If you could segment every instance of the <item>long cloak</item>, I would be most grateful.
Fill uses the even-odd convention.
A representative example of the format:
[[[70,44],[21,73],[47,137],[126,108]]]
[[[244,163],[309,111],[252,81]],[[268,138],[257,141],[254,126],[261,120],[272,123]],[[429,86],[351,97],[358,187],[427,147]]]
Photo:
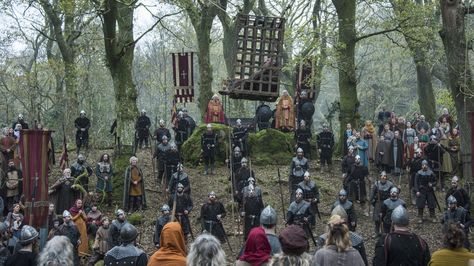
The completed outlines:
[[[123,208],[128,210],[129,200],[130,183],[131,177],[131,166],[128,166],[125,173],[124,185],[123,202]],[[142,202],[143,208],[147,208],[146,199],[146,192],[144,184],[144,176],[142,171],[137,165],[139,172],[142,177],[140,184],[142,192]]]

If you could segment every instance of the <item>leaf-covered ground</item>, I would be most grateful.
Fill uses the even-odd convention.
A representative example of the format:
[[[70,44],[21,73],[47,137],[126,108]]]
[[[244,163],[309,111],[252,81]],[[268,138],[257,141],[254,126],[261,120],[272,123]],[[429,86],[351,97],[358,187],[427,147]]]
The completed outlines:
[[[232,207],[229,181],[228,180],[229,172],[228,168],[222,165],[217,167],[214,175],[204,175],[202,166],[192,168],[185,166],[185,171],[189,174],[192,190],[191,194],[194,204],[194,209],[190,215],[195,238],[200,232],[200,224],[198,220],[201,206],[207,199],[207,194],[212,190],[216,192],[220,201],[226,206],[227,214],[223,225],[228,233],[233,254],[226,243],[223,247],[226,252],[229,263],[234,261],[237,252],[243,244],[243,236],[236,233],[238,229],[236,220],[238,215],[237,209]],[[141,246],[150,255],[155,251],[153,240],[154,222],[160,214],[159,209],[165,202],[165,198],[153,177],[150,150],[139,150],[137,156],[140,160],[139,163],[144,172],[147,192],[148,210],[138,212],[142,217],[142,222],[138,227],[141,234],[139,240]],[[288,164],[277,166],[253,166],[257,179],[257,184],[263,189],[263,198],[265,205],[269,204],[278,211],[278,222],[277,231],[284,229],[283,210],[289,206],[289,193],[287,183],[287,177],[290,158],[288,158]],[[321,191],[321,202],[319,207],[322,215],[322,221],[318,219],[313,233],[315,237],[325,232],[325,224],[329,217],[330,207],[337,197],[337,193],[341,187],[342,181],[340,171],[340,161],[335,160],[332,173],[320,173],[316,162],[311,162],[310,169],[313,178],[319,186]],[[441,248],[442,237],[439,223],[426,222],[422,224],[416,224],[416,209],[409,203],[410,227],[427,241],[431,252]],[[375,239],[372,238],[374,227],[371,217],[363,217],[361,208],[356,203],[356,209],[358,217],[357,233],[364,236],[368,260],[373,259]],[[401,198],[408,202],[406,175],[401,178],[402,187]],[[277,172],[279,168],[282,182],[284,207],[281,203]],[[87,162],[95,165],[94,158],[99,158],[100,151],[91,151]],[[103,210],[111,216],[115,208],[107,209],[103,206]],[[372,170],[370,178],[373,180],[379,175]],[[121,207],[121,203],[116,196],[115,206]],[[438,199],[444,198],[441,192],[437,192]],[[311,243],[310,253],[314,252],[315,248]],[[398,176],[391,181],[398,184]],[[123,177],[122,175],[114,177],[118,179]],[[436,216],[441,217],[437,209]],[[91,182],[95,184],[95,176]],[[125,169],[115,169],[121,172]],[[239,230],[243,230],[241,225]]]

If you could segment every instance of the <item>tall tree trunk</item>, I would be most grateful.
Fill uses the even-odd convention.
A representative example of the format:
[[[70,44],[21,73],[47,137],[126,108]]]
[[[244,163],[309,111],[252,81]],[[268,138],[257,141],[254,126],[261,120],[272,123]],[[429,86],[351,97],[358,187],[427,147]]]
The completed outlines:
[[[467,55],[467,45],[465,37],[465,16],[470,9],[472,13],[473,8],[469,9],[463,6],[462,1],[452,0],[441,0],[440,3],[443,26],[440,33],[444,46],[447,62],[449,85],[451,89],[451,93],[455,103],[457,114],[458,123],[461,133],[461,154],[463,169],[463,176],[467,178],[472,178],[471,166],[472,162],[471,160],[472,156],[471,151],[472,145],[471,141],[472,129],[468,121],[467,112],[474,112],[474,99],[472,96],[474,93],[474,85]]]
[[[210,34],[212,27],[212,22],[215,15],[207,18],[205,14],[201,14],[201,17],[199,25],[194,25],[195,32],[197,37],[199,54],[198,55],[198,62],[200,69],[200,79],[199,84],[200,92],[198,100],[198,104],[201,115],[202,121],[204,121],[204,117],[207,109],[207,105],[213,94],[212,89],[213,76],[212,67],[210,61],[210,49],[211,39]]]
[[[342,143],[344,137],[345,125],[350,122],[354,128],[358,128],[357,119],[358,121],[358,114],[357,109],[359,105],[357,94],[357,83],[355,69],[355,56],[356,34],[355,22],[356,0],[332,0],[337,12],[339,28],[338,30],[337,61],[338,68],[340,101],[340,113],[339,117],[340,125],[340,143]]]
[[[132,139],[134,122],[138,114],[138,109],[136,104],[137,96],[137,91],[133,79],[132,69],[134,54],[135,41],[133,37],[133,21],[134,5],[135,1],[130,0],[126,1],[108,0],[105,2],[106,11],[102,13],[103,23],[104,40],[107,64],[112,77],[114,87],[115,99],[115,109],[117,117],[117,136],[121,138],[122,143],[130,142]]]
[[[414,61],[415,61],[417,77],[418,104],[420,108],[420,112],[425,116],[427,121],[428,121],[432,124],[437,120],[436,115],[436,106],[431,77],[431,72],[427,63],[422,60],[417,60],[415,57]]]

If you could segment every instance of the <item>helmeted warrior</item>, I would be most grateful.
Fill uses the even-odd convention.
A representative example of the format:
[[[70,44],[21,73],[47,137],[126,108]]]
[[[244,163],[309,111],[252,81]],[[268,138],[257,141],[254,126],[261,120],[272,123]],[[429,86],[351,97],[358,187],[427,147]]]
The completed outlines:
[[[15,126],[18,124],[20,124],[22,129],[29,129],[29,125],[28,124],[24,119],[24,118],[23,114],[19,114],[17,118],[17,121],[13,122],[12,127],[13,129],[17,127]]]
[[[170,139],[165,135],[163,135],[160,140],[161,141],[157,146],[155,150],[153,158],[157,158],[157,169],[158,167],[157,183],[158,185],[162,183],[162,180],[165,173],[166,167],[165,168],[167,158],[166,154],[171,148],[171,146],[168,141]]]
[[[18,203],[20,200],[20,195],[22,195],[22,171],[16,168],[13,160],[8,160],[8,167],[5,176],[4,182],[6,189],[6,199],[5,206],[8,210],[11,209],[14,203]]]
[[[167,191],[168,192],[173,196],[177,188],[178,183],[182,184],[183,186],[183,193],[185,193],[189,195],[191,191],[189,179],[188,174],[184,172],[184,168],[183,164],[179,163],[178,163],[177,167],[177,171],[172,175]]]
[[[304,88],[299,95],[299,98],[297,102],[297,120],[298,122],[303,121],[305,121],[307,126],[311,128],[312,122],[312,118],[315,111],[315,109],[314,105],[312,101],[308,96],[308,93]]]
[[[51,187],[48,194],[55,194],[56,202],[55,207],[56,205],[56,213],[61,214],[64,210],[68,210],[75,202],[80,196],[80,192],[75,185],[75,178],[71,176],[71,170],[67,167],[63,172],[63,176],[58,179]]]
[[[189,117],[188,110],[186,108],[182,108],[183,115],[184,119],[188,122],[189,128],[189,135],[187,136],[191,136],[194,131],[196,127],[196,123],[194,119],[190,116]]]
[[[406,208],[406,204],[403,200],[399,198],[399,191],[397,187],[392,187],[390,190],[390,196],[388,199],[384,200],[380,210],[380,216],[383,223],[384,234],[385,233],[389,233],[391,228],[392,223],[391,219],[391,215],[394,209],[400,205]]]
[[[312,214],[310,205],[307,201],[303,200],[303,192],[299,187],[295,192],[295,199],[290,205],[288,209],[287,216],[287,225],[293,225],[293,224],[301,226],[304,230],[308,238],[312,233],[311,228],[309,225],[310,221],[312,220],[314,215]]]
[[[191,131],[191,126],[189,121],[187,120],[182,111],[178,111],[178,118],[176,127],[173,127],[173,128],[175,132],[175,139],[178,149],[180,150],[183,143],[188,139],[192,132]]]
[[[352,231],[349,231],[349,234],[352,245],[352,247],[358,251],[362,258],[366,266],[367,264],[368,266],[366,251],[363,237],[356,233]],[[343,219],[345,224],[347,225],[348,216],[345,210],[344,209],[341,205],[337,205],[331,212],[331,216],[336,215],[338,215]],[[323,247],[327,238],[327,233],[323,233],[325,234],[320,235],[317,241],[317,243],[319,247]]]
[[[318,134],[317,137],[318,152],[320,153],[320,158],[321,170],[322,172],[325,165],[326,165],[329,171],[331,170],[332,162],[332,156],[334,144],[334,134],[330,131],[328,126],[327,124],[323,124],[323,131]]]
[[[32,227],[26,224],[21,230],[19,241],[21,248],[15,252],[6,260],[5,265],[9,266],[12,265],[36,265],[37,261],[36,257],[37,257],[36,249],[37,241],[39,237],[39,233]]]
[[[312,136],[310,128],[306,127],[306,122],[302,119],[298,128],[295,132],[294,136],[296,144],[296,148],[301,147],[299,148],[303,148],[304,156],[309,159],[311,158],[311,154],[310,143]]]
[[[118,209],[115,213],[116,217],[112,222],[110,226],[108,239],[109,241],[109,247],[112,248],[116,246],[119,246],[122,242],[121,236],[120,233],[122,227],[126,224],[128,224],[128,222],[126,219],[125,213],[122,209]]]
[[[349,200],[348,199],[346,190],[342,189],[339,191],[339,195],[338,200],[335,201],[333,205],[331,210],[333,210],[339,205],[344,209],[347,214],[347,224],[349,228],[350,231],[354,231],[356,230],[357,222],[357,218],[354,210],[353,203]]]
[[[217,149],[218,142],[216,133],[213,131],[212,126],[211,124],[207,124],[207,128],[206,130],[201,137],[201,148],[203,156],[205,167],[204,165],[205,169],[204,174],[207,175],[209,171],[209,166],[210,168],[210,173],[213,174],[214,172],[214,166],[215,156]]]
[[[93,171],[86,161],[85,155],[79,154],[75,163],[71,165],[70,170],[71,168],[71,176],[77,179],[78,179],[78,183],[88,192],[89,178],[92,175]]]
[[[391,164],[390,164],[394,174],[401,174],[404,163],[404,152],[405,150],[403,141],[399,131],[395,131],[394,133],[394,137],[391,142]]]
[[[344,137],[343,141],[342,154],[344,155],[348,153],[348,149],[350,145],[351,146],[349,143],[353,136],[354,136],[355,132],[350,123],[347,123],[346,125],[346,129],[344,132]]]
[[[193,207],[193,203],[191,198],[188,194],[184,193],[184,185],[178,182],[177,187],[177,192],[175,196],[170,198],[167,204],[173,208],[174,204],[174,200],[176,200],[176,204],[175,215],[176,219],[180,222],[184,235],[187,236],[190,234],[190,223],[188,215],[192,211]]]
[[[423,223],[423,211],[426,205],[428,205],[430,216],[434,222],[436,222],[435,213],[435,208],[436,202],[433,188],[436,184],[436,178],[432,170],[428,168],[428,163],[425,159],[422,162],[422,169],[418,171],[415,177],[415,181],[416,201],[416,205],[418,209],[418,213],[419,223]]]
[[[80,113],[79,117],[75,119],[74,123],[76,130],[77,128],[76,135],[77,154],[79,154],[80,149],[83,144],[86,148],[88,145],[88,141],[89,135],[88,131],[91,125],[90,121],[86,116],[85,110],[81,110]]]
[[[155,224],[154,241],[155,246],[156,248],[160,248],[160,238],[163,227],[171,220],[170,213],[171,210],[168,204],[164,204],[161,209],[162,216],[158,217]]]
[[[221,243],[225,243],[226,239],[221,219],[225,217],[226,213],[224,206],[221,202],[217,201],[215,192],[211,191],[208,196],[209,200],[201,208],[201,212],[202,230],[207,232],[213,235],[219,239]]]
[[[314,218],[314,215],[319,211],[318,207],[317,203],[318,204],[320,200],[320,196],[319,189],[317,185],[314,181],[310,179],[310,174],[307,170],[304,175],[304,180],[298,184],[298,188],[302,190],[303,192],[303,199],[309,203],[310,203],[310,208]],[[310,222],[313,227],[315,224],[315,219],[313,219]]]
[[[81,243],[80,238],[81,237],[80,232],[77,227],[72,220],[72,218],[71,214],[68,210],[64,210],[62,214],[63,218],[63,222],[59,227],[57,233],[56,231],[56,235],[60,235],[65,236],[67,237],[74,248],[73,247],[74,255],[74,265],[79,265],[78,248],[79,244]]]
[[[163,139],[163,136],[166,136],[169,141],[171,138],[171,134],[169,130],[170,129],[167,129],[165,125],[165,121],[162,119],[160,119],[159,123],[159,127],[155,130],[154,135],[154,139],[161,143]]]
[[[437,136],[433,135],[432,134],[430,143],[424,148],[425,154],[427,158],[429,166],[434,173],[435,175],[440,177],[440,186],[442,191],[444,192],[445,188],[445,184],[444,183],[445,179],[444,177],[444,173],[442,173],[443,155],[445,151],[445,150],[438,141]]]
[[[177,170],[177,166],[181,161],[181,157],[178,148],[174,143],[170,143],[170,149],[169,149],[165,152],[165,156],[166,160],[165,163],[165,167],[166,181],[165,186],[167,186],[170,181],[172,174],[176,172]]]
[[[458,206],[457,201],[455,197],[451,195],[447,200],[448,209],[444,213],[441,222],[443,225],[443,231],[446,232],[450,223],[454,223],[459,225],[460,227],[464,229],[466,236],[470,235],[469,234],[469,228],[472,222],[470,218],[469,212],[461,206]],[[469,250],[470,248],[469,238],[467,236],[465,239],[464,247]]]
[[[353,202],[355,201],[360,202],[362,209],[366,209],[365,208],[365,202],[367,197],[366,188],[365,184],[366,184],[365,180],[369,173],[367,167],[361,164],[361,159],[359,155],[356,156],[355,164],[347,178],[347,182],[349,189],[349,199]],[[368,211],[364,210],[364,215],[368,217]]]
[[[237,173],[241,167],[241,161],[243,157],[240,149],[237,145],[235,148],[234,146],[233,152],[231,155],[231,156],[230,160],[226,160],[226,162],[229,168],[231,169],[232,173],[232,180],[234,180]]]
[[[261,188],[255,184],[255,180],[253,177],[249,177],[248,182],[248,186],[244,187],[243,192],[243,196],[241,214],[240,214],[244,219],[244,239],[246,240],[251,229],[260,225],[259,220],[260,222],[260,214],[264,207]]]
[[[104,265],[127,265],[142,266],[146,266],[148,262],[148,258],[145,252],[135,246],[135,241],[138,235],[138,230],[131,224],[127,223],[121,228],[120,233],[120,237],[122,240],[122,245],[114,247],[106,253],[104,260]]]
[[[237,119],[236,121],[236,125],[233,129],[232,138],[232,146],[235,147],[239,147],[241,152],[242,152],[243,156],[247,156],[248,154],[248,128],[242,126],[241,119]]]
[[[266,235],[271,247],[271,255],[275,254],[280,253],[282,249],[281,246],[280,242],[277,235],[276,236],[275,227],[277,223],[277,215],[275,210],[269,205],[262,210],[262,211],[260,215],[260,223],[265,231]]]
[[[106,193],[106,201],[108,206],[111,207],[112,203],[112,188],[113,190],[112,183],[113,169],[111,164],[110,159],[108,154],[103,154],[97,164],[95,169],[95,173],[97,177],[96,192],[102,193]]]
[[[422,161],[423,163],[422,151],[421,149],[417,149],[415,153],[415,156],[411,161],[409,165],[410,181],[409,186],[412,200],[411,204],[415,206],[416,202],[415,179],[416,174],[422,169]]]
[[[392,265],[428,265],[430,258],[430,252],[426,241],[414,233],[410,232],[408,228],[409,221],[408,212],[403,206],[397,206],[392,213],[391,218],[394,230],[386,235],[378,239],[375,249],[375,256],[373,262],[373,266]]]
[[[390,191],[394,186],[392,182],[387,180],[387,175],[385,171],[382,171],[380,175],[380,179],[373,185],[370,200],[371,203],[374,208],[373,215],[373,219],[375,226],[375,236],[381,235],[381,219],[380,215],[381,207],[384,201],[390,197]]]
[[[351,170],[355,164],[355,160],[354,147],[349,145],[347,155],[344,156],[341,164],[341,168],[343,176],[344,177],[346,177],[349,173],[350,175]]]
[[[453,176],[452,180],[451,181],[451,188],[447,191],[445,199],[447,203],[448,196],[453,196],[456,200],[458,206],[462,207],[469,212],[470,208],[470,200],[469,195],[466,190],[458,185],[459,181],[459,179],[457,176]]]
[[[294,201],[295,197],[295,192],[298,187],[298,184],[304,180],[304,173],[308,170],[309,166],[308,160],[304,156],[304,152],[302,148],[298,148],[296,156],[292,158],[292,161],[290,166],[289,181],[289,187],[291,195],[290,197],[290,201]]]
[[[137,141],[137,147],[145,147],[142,145],[144,145],[149,148],[149,139],[151,123],[150,119],[146,114],[146,110],[142,109],[140,116],[137,119],[135,126],[136,133],[135,137]]]
[[[233,190],[234,188],[234,198],[238,203],[239,201],[239,206],[242,202],[242,196],[243,198],[242,192],[244,187],[247,186],[247,182],[250,177],[255,177],[254,171],[249,169],[248,165],[248,161],[244,156],[241,161],[241,166],[239,170],[237,172],[234,179]]]

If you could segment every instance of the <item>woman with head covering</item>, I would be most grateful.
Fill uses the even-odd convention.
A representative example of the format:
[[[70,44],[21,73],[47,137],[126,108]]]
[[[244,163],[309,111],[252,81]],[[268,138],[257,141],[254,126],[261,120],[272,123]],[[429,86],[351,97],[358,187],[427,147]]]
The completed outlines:
[[[277,254],[273,256],[269,264],[273,266],[285,266],[290,265],[309,266],[311,262],[311,256],[307,253],[309,246],[308,240],[306,234],[304,230],[301,226],[297,225],[290,225],[281,231],[279,236],[279,240],[281,244],[282,252]]]
[[[218,266],[226,264],[226,259],[224,250],[221,247],[221,243],[217,238],[210,234],[204,233],[197,237],[191,246],[190,251],[187,257],[187,266],[199,266],[203,265],[212,266]]]
[[[269,242],[266,236],[265,231],[262,227],[254,227],[250,232],[248,236],[243,254],[239,258],[236,263],[236,266],[254,266],[267,265],[271,257],[271,247]]]
[[[332,266],[338,265],[339,266],[364,266],[365,264],[361,256],[357,250],[352,247],[352,244],[350,239],[349,230],[344,220],[338,215],[332,215],[328,223],[328,235],[324,247],[316,252],[313,258],[312,265],[325,266],[325,265]]]
[[[179,222],[170,222],[165,225],[161,233],[160,240],[160,249],[153,254],[150,258],[148,262],[148,266],[182,266],[186,265],[186,258],[187,254],[185,240],[181,227]]]
[[[89,253],[89,247],[88,242],[87,227],[86,223],[87,219],[83,206],[83,202],[81,199],[77,199],[75,202],[74,206],[69,209],[69,211],[71,214],[71,220],[73,221],[77,228],[80,233],[80,243],[78,249],[79,256],[81,256],[85,255]]]
[[[451,223],[443,237],[444,246],[445,247],[433,253],[430,261],[428,265],[432,266],[445,265],[474,265],[474,253],[468,252],[470,251],[463,247],[465,240],[466,236],[463,229],[457,224]]]

